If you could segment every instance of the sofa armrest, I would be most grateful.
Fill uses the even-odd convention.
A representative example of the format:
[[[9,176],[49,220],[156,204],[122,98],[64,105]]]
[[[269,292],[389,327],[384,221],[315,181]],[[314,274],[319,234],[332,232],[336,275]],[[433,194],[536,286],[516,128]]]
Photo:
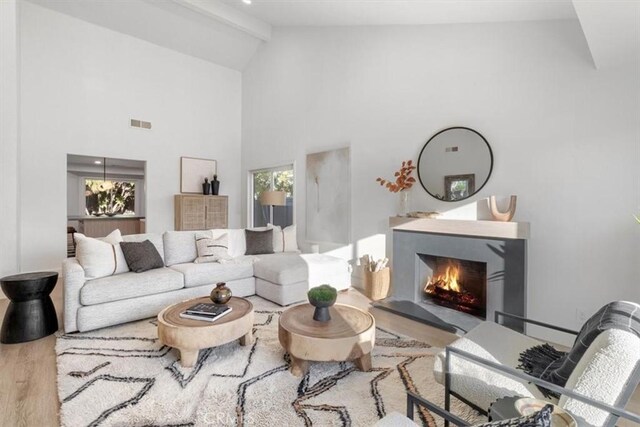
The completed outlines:
[[[84,271],[82,267],[78,262],[76,258],[66,258],[62,264],[63,292],[64,304],[64,331],[68,333],[77,331],[77,310],[81,307],[80,298],[80,291],[86,280]]]

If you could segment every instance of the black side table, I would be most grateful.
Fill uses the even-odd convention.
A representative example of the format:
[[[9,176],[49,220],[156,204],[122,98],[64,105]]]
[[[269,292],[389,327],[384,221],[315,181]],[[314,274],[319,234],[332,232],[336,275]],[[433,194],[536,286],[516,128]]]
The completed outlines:
[[[26,342],[38,339],[56,332],[58,328],[57,314],[49,293],[54,289],[59,274],[55,272],[35,272],[8,276],[0,279],[0,284],[4,293],[11,301],[5,314],[0,333],[0,342],[7,344]]]

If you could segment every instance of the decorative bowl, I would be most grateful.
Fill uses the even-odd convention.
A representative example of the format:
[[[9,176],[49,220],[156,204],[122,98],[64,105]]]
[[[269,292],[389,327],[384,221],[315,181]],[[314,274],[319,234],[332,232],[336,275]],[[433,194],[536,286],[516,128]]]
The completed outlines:
[[[519,398],[514,404],[515,408],[519,414],[526,416],[534,414],[542,409],[550,403],[544,400],[532,398]],[[567,412],[562,409],[557,405],[553,405],[552,420],[552,426],[557,427],[577,427],[578,425],[575,419]]]

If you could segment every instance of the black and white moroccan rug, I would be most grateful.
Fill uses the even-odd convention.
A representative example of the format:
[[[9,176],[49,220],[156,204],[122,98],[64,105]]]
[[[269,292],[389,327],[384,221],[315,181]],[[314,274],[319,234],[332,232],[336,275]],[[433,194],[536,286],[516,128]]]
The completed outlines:
[[[279,343],[277,333],[278,318],[283,309],[258,297],[251,297],[255,312],[255,343],[244,348],[236,342],[202,351],[195,367],[189,369],[181,367],[177,361],[178,352],[158,342],[155,318],[85,333],[60,335],[57,341],[58,391],[61,404],[61,423],[65,426],[268,426],[370,426],[391,411],[405,412],[406,390],[413,390],[433,401],[442,403],[443,389],[433,378],[432,370],[434,354],[439,350],[428,345],[381,329],[377,330],[372,372],[358,372],[352,363],[312,363],[309,374],[299,379],[288,372],[288,359]],[[418,416],[425,425],[437,425],[429,412],[421,411]],[[472,411],[457,403],[453,409],[458,415],[473,417]]]

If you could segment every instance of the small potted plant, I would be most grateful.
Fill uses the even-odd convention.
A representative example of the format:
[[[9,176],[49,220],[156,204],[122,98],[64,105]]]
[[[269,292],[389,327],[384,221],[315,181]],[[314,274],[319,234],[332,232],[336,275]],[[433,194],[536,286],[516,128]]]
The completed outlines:
[[[331,318],[329,308],[335,304],[337,297],[337,290],[329,285],[328,284],[324,284],[310,289],[307,294],[310,304],[314,306],[315,308],[313,319],[320,322],[328,322]]]

